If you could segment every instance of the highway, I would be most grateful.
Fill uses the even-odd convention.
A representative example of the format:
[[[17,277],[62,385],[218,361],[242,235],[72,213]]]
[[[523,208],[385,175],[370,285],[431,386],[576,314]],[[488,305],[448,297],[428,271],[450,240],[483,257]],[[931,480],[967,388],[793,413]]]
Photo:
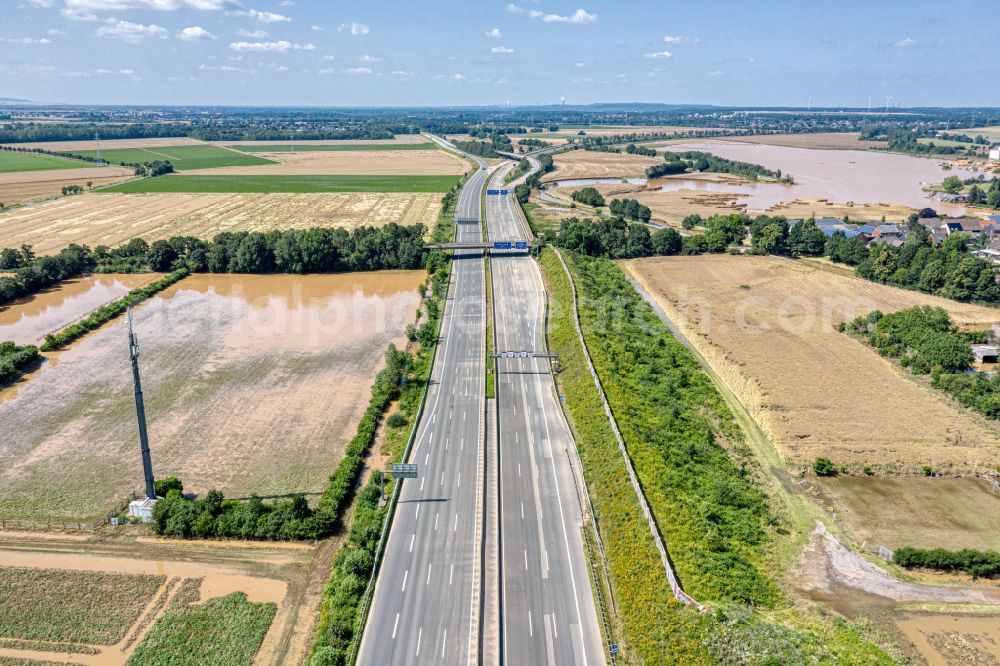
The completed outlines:
[[[547,360],[531,358],[497,358],[496,393],[499,435],[500,585],[500,647],[504,664],[557,664],[592,666],[606,663],[581,534],[582,512],[568,457],[576,446],[563,418]],[[497,351],[545,351],[544,288],[538,264],[525,253],[491,252]],[[491,240],[527,240],[516,213],[514,196],[486,196],[487,231]],[[506,168],[495,171],[487,187],[499,190]]]
[[[457,250],[454,255],[450,292],[443,315],[440,340],[426,398],[425,409],[408,462],[419,465],[419,479],[403,481],[360,648],[357,663],[374,666],[423,663],[468,665],[476,662],[479,646],[478,586],[481,532],[477,531],[477,507],[482,488],[480,467],[484,443],[485,369],[485,291],[484,264],[481,250]],[[458,241],[481,241],[481,196],[488,173],[484,162],[476,160],[480,167],[461,190],[456,212]]]

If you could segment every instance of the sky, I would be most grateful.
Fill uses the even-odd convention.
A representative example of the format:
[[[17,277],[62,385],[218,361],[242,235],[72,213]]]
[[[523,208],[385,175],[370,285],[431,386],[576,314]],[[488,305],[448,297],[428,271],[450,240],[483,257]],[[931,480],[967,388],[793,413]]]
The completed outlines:
[[[314,0],[0,0],[0,97],[78,104],[305,106],[430,106],[620,102],[764,106],[833,106],[884,106],[889,95],[894,106],[1000,106],[1000,50],[997,46],[1000,4],[992,0],[769,0],[658,1],[556,0],[423,0],[419,2]]]

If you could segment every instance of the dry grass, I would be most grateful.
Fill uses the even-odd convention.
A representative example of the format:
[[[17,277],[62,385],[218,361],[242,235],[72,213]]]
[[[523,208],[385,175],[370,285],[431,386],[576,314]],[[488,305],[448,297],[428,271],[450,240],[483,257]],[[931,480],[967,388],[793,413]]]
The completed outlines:
[[[831,133],[808,133],[741,136],[727,137],[720,140],[759,144],[818,149],[851,149],[860,150],[886,146],[888,142],[880,141],[859,141],[860,133],[855,132],[843,133],[829,132]]]
[[[843,204],[836,204],[820,199],[799,199],[785,204],[780,204],[771,208],[767,212],[771,214],[780,215],[790,219],[806,219],[813,215],[818,218],[823,217],[833,217],[842,218],[846,215],[855,220],[880,220],[883,216],[890,222],[908,220],[909,216],[918,210],[906,206],[886,203],[857,205]]]
[[[138,148],[145,148],[196,145],[203,145],[204,142],[184,137],[168,137],[166,138],[149,138],[101,140],[100,145],[102,150]],[[74,141],[57,141],[22,143],[16,144],[17,147],[38,148],[55,152],[71,152],[81,150],[94,150],[98,147],[93,139]]]
[[[627,269],[644,285],[749,411],[789,463],[808,464],[817,456],[827,456],[840,465],[894,465],[897,471],[915,470],[926,463],[939,470],[965,471],[995,467],[1000,449],[998,426],[966,411],[846,334],[836,332],[835,324],[876,309],[888,312],[923,304],[944,306],[958,323],[981,324],[1000,320],[999,310],[958,303],[917,292],[902,290],[827,271],[810,264],[771,257],[704,256],[661,258],[626,262]]]
[[[39,206],[11,211],[0,215],[0,247],[15,247],[28,242],[40,254],[54,253],[72,243],[114,246],[140,236],[150,241],[177,235],[192,235],[208,239],[223,231],[261,231],[316,227],[352,229],[362,225],[381,226],[393,222],[405,225],[422,223],[431,228],[438,217],[441,195],[436,193],[283,193],[245,194],[235,193],[175,194],[85,194],[49,202]]]
[[[136,330],[142,345],[143,384],[154,468],[159,476],[180,476],[187,490],[201,494],[214,487],[233,497],[285,495],[298,492],[314,494],[322,490],[367,404],[370,385],[390,342],[402,345],[404,326],[413,320],[422,271],[300,276],[195,275],[174,285],[135,310]],[[120,318],[79,341],[27,380],[0,395],[0,460],[0,515],[90,518],[109,510],[141,482],[132,390],[126,354],[122,353],[126,323]]]
[[[419,150],[397,151],[387,150],[383,151],[314,151],[291,153],[254,153],[256,155],[279,163],[266,165],[220,167],[187,172],[192,175],[462,175],[469,169],[469,163],[452,153],[441,150]]]
[[[59,195],[64,186],[77,185],[86,188],[88,181],[95,187],[117,183],[134,176],[132,170],[119,167],[87,167],[81,162],[81,168],[75,169],[21,172],[0,173],[0,201],[9,206],[37,199]]]
[[[543,177],[543,181],[584,178],[643,177],[647,167],[663,163],[662,158],[646,157],[646,156],[576,150],[554,156],[553,161],[555,169]]]
[[[904,546],[955,549],[968,548],[1000,550],[1000,495],[993,493],[988,482],[977,478],[930,478],[926,477],[878,478],[859,476],[842,476],[817,480],[822,499],[837,515],[838,521],[858,544],[865,542],[876,543],[894,549]]]
[[[407,144],[424,143],[429,140],[420,134],[412,134],[408,135],[398,135],[391,139],[377,139],[338,140],[318,139],[272,140],[219,141],[207,142],[215,145],[232,146],[239,145],[243,146],[264,145],[348,145],[383,144],[387,145],[396,144]]]

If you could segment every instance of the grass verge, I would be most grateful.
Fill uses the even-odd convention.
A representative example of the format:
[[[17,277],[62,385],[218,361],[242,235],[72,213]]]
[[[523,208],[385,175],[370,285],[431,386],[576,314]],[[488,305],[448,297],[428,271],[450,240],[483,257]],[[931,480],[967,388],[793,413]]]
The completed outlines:
[[[437,150],[438,144],[431,142],[424,143],[404,144],[297,144],[293,146],[288,144],[253,145],[230,145],[225,147],[245,153],[280,153],[303,152],[323,152],[330,151],[334,152],[387,151]]]
[[[612,262],[563,253],[579,287],[581,326],[641,483],[683,585],[697,599],[716,610],[702,615],[673,601],[656,551],[635,497],[628,489],[626,469],[582,356],[583,352],[572,323],[572,297],[568,280],[551,249],[541,255],[553,302],[549,333],[550,347],[559,354],[563,370],[558,378],[580,453],[598,524],[606,549],[618,612],[615,633],[621,637],[623,663],[770,663],[889,664],[895,661],[875,643],[867,622],[825,618],[785,598],[766,569],[772,544],[771,516],[762,492],[749,481],[758,473],[725,403],[691,354],[673,337]]]
[[[362,175],[324,176],[292,176],[270,175],[251,176],[193,175],[168,175],[131,181],[100,189],[101,193],[311,193],[338,192],[448,192],[460,179],[456,176],[390,176]]]

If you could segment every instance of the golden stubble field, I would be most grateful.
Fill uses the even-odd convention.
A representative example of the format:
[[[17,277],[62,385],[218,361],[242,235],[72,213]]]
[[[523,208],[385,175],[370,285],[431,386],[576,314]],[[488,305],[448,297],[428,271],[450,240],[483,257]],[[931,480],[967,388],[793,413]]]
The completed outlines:
[[[945,307],[959,324],[984,324],[1000,321],[1000,311],[873,283],[803,263],[773,257],[715,256],[656,258],[623,262],[626,269],[650,293],[751,414],[790,464],[809,464],[818,456],[827,456],[840,465],[892,465],[896,471],[914,471],[926,464],[941,472],[994,469],[1000,456],[1000,427],[960,407],[853,338],[834,329],[838,323],[876,309],[889,312],[924,303]]]
[[[168,194],[88,194],[69,197],[0,214],[0,247],[16,247],[26,243],[32,245],[38,254],[52,254],[72,243],[114,246],[139,236],[150,242],[176,235],[190,235],[208,239],[223,231],[264,231],[320,227],[353,229],[359,226],[383,226],[391,222],[406,225],[421,223],[430,229],[437,219],[441,205],[441,193],[174,193]]]
[[[62,169],[42,171],[11,172],[0,174],[0,201],[7,206],[47,197],[60,195],[64,186],[77,185],[86,189],[88,182],[97,187],[117,183],[133,177],[133,170],[120,167],[89,167],[81,162],[81,169]]]
[[[408,175],[462,175],[469,169],[469,163],[461,157],[445,150],[408,150],[404,151],[381,150],[377,151],[307,151],[292,153],[253,153],[258,156],[278,163],[264,165],[219,167],[186,172],[192,175]]]
[[[567,179],[633,177],[644,177],[646,168],[650,166],[663,163],[663,158],[612,153],[576,150],[558,154],[553,157],[554,170],[541,178],[544,182]]]
[[[389,343],[404,344],[404,327],[414,319],[423,271],[297,276],[192,275],[135,309],[154,471],[159,477],[179,475],[188,490],[201,494],[215,487],[231,497],[270,496],[302,492],[311,500],[323,489],[368,402],[371,384]],[[35,373],[0,394],[0,516],[49,517],[76,520],[102,516],[142,484],[125,319],[119,318],[54,356]]]
[[[160,137],[156,138],[114,139],[101,139],[100,146],[101,150],[136,148],[144,148],[203,145],[202,141],[185,137]],[[97,143],[92,139],[74,141],[56,141],[23,143],[15,144],[19,147],[36,148],[56,152],[70,152],[80,150],[93,150],[97,149]]]

